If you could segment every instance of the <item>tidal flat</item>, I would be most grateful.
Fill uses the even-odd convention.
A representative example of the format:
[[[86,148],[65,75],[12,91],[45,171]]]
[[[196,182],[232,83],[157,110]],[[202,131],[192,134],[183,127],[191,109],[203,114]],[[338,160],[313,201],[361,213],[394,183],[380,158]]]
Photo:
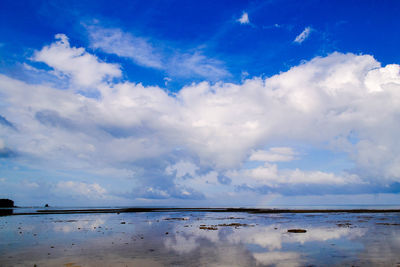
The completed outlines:
[[[400,212],[299,212],[258,213],[235,211],[218,212],[207,210],[166,210],[167,211],[91,213],[52,213],[5,216],[0,217],[0,266],[67,266],[71,267],[84,266],[400,266]]]

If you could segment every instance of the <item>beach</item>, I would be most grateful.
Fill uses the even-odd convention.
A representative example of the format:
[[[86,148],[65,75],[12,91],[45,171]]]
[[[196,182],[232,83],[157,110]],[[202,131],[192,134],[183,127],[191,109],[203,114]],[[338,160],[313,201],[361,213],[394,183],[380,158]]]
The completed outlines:
[[[94,213],[89,211],[49,212],[33,212],[22,215],[4,216],[0,217],[0,266],[7,266],[209,266],[378,266],[400,266],[400,217],[398,211],[324,211],[320,210],[296,212],[292,211],[268,212],[258,212],[241,210],[185,209],[169,209],[126,212],[110,208],[109,212]]]

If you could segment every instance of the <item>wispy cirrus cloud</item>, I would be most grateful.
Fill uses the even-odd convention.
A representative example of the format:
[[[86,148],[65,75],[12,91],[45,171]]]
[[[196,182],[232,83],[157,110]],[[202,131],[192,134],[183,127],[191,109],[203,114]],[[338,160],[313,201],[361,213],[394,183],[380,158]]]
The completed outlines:
[[[312,30],[312,28],[311,27],[307,27],[295,38],[294,42],[300,44],[304,42],[309,36]]]
[[[164,45],[155,45],[148,39],[141,37],[134,36],[134,35],[117,28],[104,28],[97,25],[86,26],[89,33],[91,46],[106,53],[112,54],[132,60],[136,64],[145,67],[161,70],[171,77],[196,78],[205,78],[211,80],[217,80],[230,75],[223,62],[217,59],[206,56],[201,50],[197,49],[193,51],[179,51]],[[163,43],[160,41],[153,41],[156,43]]]
[[[96,26],[88,26],[89,34],[91,42],[91,46],[96,49],[100,49],[105,52],[110,54],[114,54],[120,57],[129,58],[137,64],[141,66],[155,68],[159,69],[164,68],[162,60],[162,56],[150,42],[144,38],[134,36],[131,34],[126,33],[119,29],[115,28],[104,28]]]

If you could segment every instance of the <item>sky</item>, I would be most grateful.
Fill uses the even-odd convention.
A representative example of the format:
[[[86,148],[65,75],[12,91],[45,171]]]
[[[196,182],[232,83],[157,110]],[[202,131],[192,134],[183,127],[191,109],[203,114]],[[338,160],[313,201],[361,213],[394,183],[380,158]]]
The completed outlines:
[[[17,205],[92,206],[196,206],[268,207],[286,205],[400,205],[400,141],[400,31],[400,3],[396,1],[169,1],[22,1],[1,0],[0,5],[0,198],[12,198]]]

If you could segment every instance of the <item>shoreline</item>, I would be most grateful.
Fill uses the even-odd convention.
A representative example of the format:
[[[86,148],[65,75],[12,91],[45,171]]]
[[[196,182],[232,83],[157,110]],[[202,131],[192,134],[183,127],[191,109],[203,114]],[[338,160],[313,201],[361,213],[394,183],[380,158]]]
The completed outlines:
[[[138,207],[136,208],[132,208],[86,209],[70,209],[46,210],[40,209],[35,212],[26,212],[14,213],[12,208],[8,209],[2,209],[0,212],[0,216],[29,215],[61,214],[84,214],[107,213],[132,213],[155,212],[209,212],[225,213],[226,212],[238,213],[261,214],[293,213],[400,213],[400,209],[270,209],[248,208],[142,208]]]

